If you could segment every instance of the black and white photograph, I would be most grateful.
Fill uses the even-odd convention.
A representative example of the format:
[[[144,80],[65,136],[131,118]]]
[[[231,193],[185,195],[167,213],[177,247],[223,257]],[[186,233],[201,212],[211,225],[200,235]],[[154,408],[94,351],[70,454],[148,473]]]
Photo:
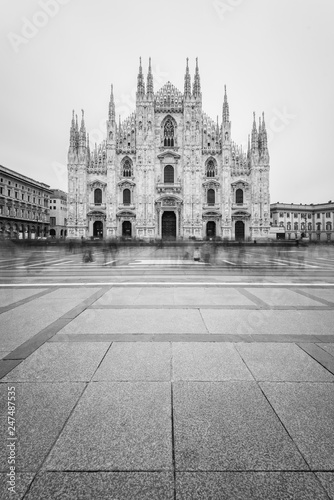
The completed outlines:
[[[0,6],[1,72],[0,91],[0,498],[19,500],[334,500],[334,165],[330,158],[334,134],[334,0],[2,0]]]

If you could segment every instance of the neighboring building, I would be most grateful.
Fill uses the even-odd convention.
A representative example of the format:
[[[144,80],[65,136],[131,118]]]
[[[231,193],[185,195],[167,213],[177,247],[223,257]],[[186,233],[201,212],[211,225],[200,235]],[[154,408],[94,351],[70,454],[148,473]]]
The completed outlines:
[[[152,71],[150,62],[145,86],[141,62],[137,81],[136,110],[124,122],[116,124],[115,107],[112,87],[110,98],[108,120],[106,125],[107,139],[91,152],[85,126],[83,111],[80,130],[73,111],[68,158],[68,237],[134,237],[147,239],[160,238],[181,239],[215,237],[240,240],[267,238],[270,226],[269,171],[269,158],[264,118],[260,119],[258,128],[254,119],[246,153],[232,141],[229,107],[225,88],[221,126],[203,112],[199,70],[197,64],[192,88],[187,60],[183,94],[168,81],[158,92],[154,92]]]
[[[34,239],[48,236],[49,232],[49,199],[51,191],[49,186],[0,165],[0,237],[23,239]]]
[[[302,204],[293,204],[277,203],[271,204],[270,210],[271,214],[271,233],[273,237],[276,232],[280,234],[284,233],[284,239],[296,239],[300,237],[302,233],[312,241],[334,241],[334,202],[330,201],[328,203],[304,205]]]
[[[67,193],[61,190],[57,189],[51,190],[49,209],[50,207],[50,236],[54,238],[65,238],[67,235]]]

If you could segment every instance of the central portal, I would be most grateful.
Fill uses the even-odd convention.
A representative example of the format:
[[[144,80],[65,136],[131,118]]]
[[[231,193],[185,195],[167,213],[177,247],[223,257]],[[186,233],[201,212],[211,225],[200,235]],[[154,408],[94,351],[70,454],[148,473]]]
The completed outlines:
[[[165,211],[162,215],[162,239],[176,239],[176,214],[172,211]]]

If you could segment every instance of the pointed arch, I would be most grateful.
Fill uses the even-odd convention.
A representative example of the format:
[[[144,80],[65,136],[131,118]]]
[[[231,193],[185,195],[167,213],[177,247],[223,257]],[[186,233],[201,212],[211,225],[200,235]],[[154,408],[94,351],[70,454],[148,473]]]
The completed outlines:
[[[177,143],[176,136],[177,124],[175,120],[171,115],[167,115],[163,120],[161,124],[162,132],[162,146],[170,148],[175,147]]]
[[[122,161],[121,164],[121,169],[123,178],[124,177],[132,177],[133,175],[133,164],[131,159],[127,156],[125,156]]]
[[[217,164],[214,158],[210,157],[211,158],[208,158],[205,164],[206,177],[215,177],[217,174]]]

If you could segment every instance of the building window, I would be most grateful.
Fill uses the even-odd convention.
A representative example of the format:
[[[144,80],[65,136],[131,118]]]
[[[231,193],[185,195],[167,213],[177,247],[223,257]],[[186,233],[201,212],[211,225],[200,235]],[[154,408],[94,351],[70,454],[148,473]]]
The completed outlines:
[[[169,165],[166,165],[164,169],[164,183],[169,183],[173,184],[174,182],[174,170],[173,166]]]
[[[129,189],[124,189],[123,192],[123,204],[126,205],[130,205],[131,201],[131,194]]]
[[[298,218],[298,214],[296,213],[294,213],[294,218]]]
[[[330,218],[330,213],[326,213],[326,218]]]
[[[8,191],[8,195],[10,198],[11,194],[11,191],[9,189]]]
[[[55,226],[56,224],[56,217],[50,217],[50,224],[51,226]]]
[[[164,146],[169,147],[174,147],[174,127],[172,122],[171,119],[167,119],[167,120],[164,126]]]
[[[326,225],[326,230],[332,230],[332,226],[331,222],[327,222]]]
[[[316,225],[317,227],[317,231],[320,231],[321,229],[321,223],[317,223]]]
[[[291,230],[291,222],[288,222],[287,225],[287,230]]]
[[[312,223],[308,223],[308,230],[311,231],[312,229]]]
[[[298,230],[298,224],[296,221],[294,224],[294,230]]]
[[[305,230],[305,224],[303,221],[301,224],[301,230]]]
[[[283,212],[279,213],[279,217],[283,217],[285,215],[282,213]]]
[[[309,213],[307,216],[308,219],[311,219],[312,215]]]
[[[283,221],[280,221],[279,226],[281,227],[285,227],[283,225]]]
[[[320,213],[317,213],[317,217],[319,220],[320,216]]]
[[[131,177],[132,175],[132,168],[130,160],[127,157],[124,161],[123,166],[123,177]]]
[[[243,190],[239,188],[239,189],[236,190],[236,203],[239,204],[243,204]]]
[[[3,189],[4,188],[0,187],[0,194],[3,194]]]
[[[215,203],[215,193],[214,189],[208,189],[207,194],[207,201],[208,205],[214,205]]]
[[[98,205],[102,204],[102,190],[100,188],[96,188],[94,192],[94,204]]]
[[[287,213],[287,218],[290,218],[290,213]]]
[[[206,177],[215,177],[216,173],[215,165],[213,161],[214,160],[209,160],[207,163],[206,173]]]

